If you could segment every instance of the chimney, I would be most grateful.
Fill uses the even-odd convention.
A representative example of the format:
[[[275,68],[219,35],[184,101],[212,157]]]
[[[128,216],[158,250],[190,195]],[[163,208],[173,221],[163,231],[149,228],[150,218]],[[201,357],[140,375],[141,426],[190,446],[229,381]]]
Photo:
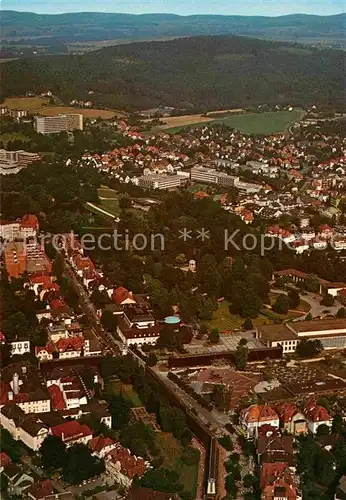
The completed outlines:
[[[19,377],[18,373],[14,373],[13,378],[13,392],[15,395],[19,393]]]

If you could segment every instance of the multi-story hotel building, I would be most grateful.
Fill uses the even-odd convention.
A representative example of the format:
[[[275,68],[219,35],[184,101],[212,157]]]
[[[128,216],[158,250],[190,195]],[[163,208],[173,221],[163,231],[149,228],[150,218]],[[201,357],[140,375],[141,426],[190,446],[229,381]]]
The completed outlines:
[[[35,116],[35,128],[36,132],[44,134],[50,134],[70,131],[77,130],[83,130],[83,114],[68,114],[64,115],[63,114],[55,116],[47,117]]]

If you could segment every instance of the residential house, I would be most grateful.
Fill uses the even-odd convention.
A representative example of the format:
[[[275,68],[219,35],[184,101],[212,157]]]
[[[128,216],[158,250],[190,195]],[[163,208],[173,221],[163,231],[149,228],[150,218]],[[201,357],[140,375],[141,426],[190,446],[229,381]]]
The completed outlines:
[[[12,461],[6,452],[0,452],[0,475],[4,469],[5,468],[12,464]]]
[[[275,410],[268,405],[258,405],[254,404],[249,407],[241,412],[240,417],[240,422],[241,424],[247,432],[247,438],[253,438],[258,436],[258,431],[261,426],[268,424],[274,427],[279,428],[279,417]]]
[[[331,427],[332,425],[332,419],[331,417],[325,408],[311,401],[304,409],[304,414],[307,422],[308,430],[314,434],[316,433],[319,426],[324,425]]]
[[[92,450],[93,454],[97,456],[99,458],[105,458],[106,455],[114,449],[118,447],[118,443],[107,437],[101,435],[91,439],[88,444],[89,448]]]
[[[16,464],[13,464],[4,469],[3,474],[8,483],[8,492],[12,495],[23,496],[25,499],[27,491],[35,481],[30,475],[26,473]]]
[[[53,490],[51,482],[48,478],[47,480],[41,481],[33,484],[26,492],[27,498],[31,500],[43,500],[47,498],[47,496],[53,495]]]
[[[118,444],[118,446],[108,453],[105,458],[105,462],[106,472],[115,482],[124,487],[127,488],[132,484],[134,477],[142,477],[150,465],[143,458],[132,455],[130,451]]]
[[[291,403],[286,402],[281,405],[275,408],[278,414],[280,419],[280,426],[283,430],[295,435],[308,432],[307,424],[306,420],[302,412],[300,412],[296,405]]]
[[[50,434],[57,437],[61,438],[64,444],[68,447],[72,446],[73,444],[80,443],[87,445],[92,438],[93,434],[92,430],[86,425],[82,425],[77,420],[71,420],[64,423],[54,426],[50,430]]]
[[[293,473],[289,468],[286,463],[267,463],[262,466],[260,472],[261,500],[272,500],[276,499],[285,500],[301,500],[301,496],[298,490],[297,483]]]

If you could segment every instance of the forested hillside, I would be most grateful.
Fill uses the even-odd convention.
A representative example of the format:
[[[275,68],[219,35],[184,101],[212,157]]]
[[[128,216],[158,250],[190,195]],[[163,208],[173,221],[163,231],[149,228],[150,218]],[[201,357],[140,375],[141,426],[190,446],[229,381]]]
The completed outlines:
[[[2,97],[13,95],[24,95],[29,91],[39,92],[51,90],[64,101],[86,98],[88,91],[93,90],[92,101],[99,106],[133,109],[141,109],[159,105],[169,105],[190,110],[203,110],[273,103],[303,105],[315,103],[331,104],[339,107],[343,105],[345,96],[344,83],[345,53],[341,51],[315,49],[311,47],[232,36],[214,36],[176,39],[172,41],[137,43],[106,48],[79,56],[41,57],[12,61],[2,65]]]
[[[3,39],[7,41],[19,40],[23,44],[50,45],[57,43],[64,43],[82,41],[113,40],[129,40],[149,38],[153,39],[171,36],[186,36],[230,34],[269,38],[280,40],[309,41],[317,40],[334,41],[345,40],[345,14],[326,16],[305,15],[301,14],[272,17],[252,16],[200,15],[182,16],[170,14],[149,14],[137,15],[113,13],[84,12],[52,15],[31,13],[27,12],[3,11],[0,15]]]

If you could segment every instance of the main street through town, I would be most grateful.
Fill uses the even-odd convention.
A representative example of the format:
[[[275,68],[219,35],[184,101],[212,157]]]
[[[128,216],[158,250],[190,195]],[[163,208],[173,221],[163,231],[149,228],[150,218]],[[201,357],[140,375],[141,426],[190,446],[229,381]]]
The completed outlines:
[[[69,280],[78,295],[80,305],[84,313],[93,327],[104,350],[107,350],[116,355],[120,353],[121,343],[115,340],[112,335],[104,330],[101,324],[95,308],[82,284],[79,280],[78,277],[72,268],[69,262],[65,258],[64,267],[64,273]]]

